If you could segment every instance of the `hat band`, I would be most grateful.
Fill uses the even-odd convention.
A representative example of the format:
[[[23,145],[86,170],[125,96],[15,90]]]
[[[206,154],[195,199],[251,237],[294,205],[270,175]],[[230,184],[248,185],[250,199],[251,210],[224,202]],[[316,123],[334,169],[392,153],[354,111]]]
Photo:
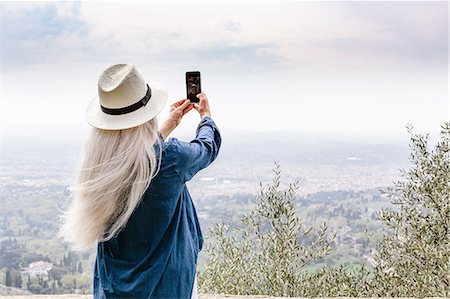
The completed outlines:
[[[101,109],[104,113],[112,115],[118,115],[125,114],[133,112],[142,107],[146,105],[150,99],[152,94],[151,89],[147,83],[147,91],[145,96],[140,100],[132,105],[121,108],[108,108],[101,105]]]

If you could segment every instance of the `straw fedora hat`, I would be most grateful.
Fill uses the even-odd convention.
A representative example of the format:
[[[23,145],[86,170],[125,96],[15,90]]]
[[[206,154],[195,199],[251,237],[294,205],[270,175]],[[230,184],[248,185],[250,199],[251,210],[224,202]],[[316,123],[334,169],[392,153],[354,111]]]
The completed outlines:
[[[98,95],[89,104],[87,109],[86,118],[89,124],[97,128],[109,130],[117,130],[135,127],[149,121],[161,111],[167,101],[168,93],[166,88],[159,84],[155,83],[147,83],[142,76],[136,69],[134,65],[128,64],[116,64],[106,69],[99,78],[98,85]]]

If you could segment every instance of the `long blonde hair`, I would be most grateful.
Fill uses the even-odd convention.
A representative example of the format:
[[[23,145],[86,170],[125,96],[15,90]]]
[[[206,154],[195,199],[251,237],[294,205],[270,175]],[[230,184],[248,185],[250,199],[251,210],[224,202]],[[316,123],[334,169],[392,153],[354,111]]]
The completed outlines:
[[[157,121],[156,117],[146,123],[133,128],[121,130],[105,130],[93,128],[89,137],[86,142],[84,156],[75,184],[72,188],[73,199],[70,208],[62,216],[64,222],[58,234],[71,244],[75,250],[82,251],[89,249],[98,241],[106,241],[116,236],[125,226],[133,212],[140,202],[144,193],[159,170],[161,159],[156,157],[154,143],[159,142]],[[161,157],[161,144],[159,144],[159,157]]]

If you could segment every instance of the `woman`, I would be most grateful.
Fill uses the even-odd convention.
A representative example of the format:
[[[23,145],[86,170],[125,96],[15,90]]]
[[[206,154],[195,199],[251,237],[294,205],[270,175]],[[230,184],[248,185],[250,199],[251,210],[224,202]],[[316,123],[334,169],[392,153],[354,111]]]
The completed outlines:
[[[208,101],[204,93],[198,95],[200,101],[198,105],[191,104],[189,100],[181,100],[171,106],[169,116],[158,129],[156,117],[163,107],[167,99],[167,90],[154,83],[147,84],[133,65],[121,64],[106,69],[100,77],[98,87],[99,95],[88,105],[87,120],[94,127],[86,143],[85,154],[73,193],[74,197],[71,206],[64,216],[64,222],[60,234],[78,250],[88,249],[93,245],[97,245],[97,253],[94,270],[94,298],[190,298],[194,288],[195,272],[198,253],[204,243],[195,208],[185,183],[200,170],[206,167],[217,157],[221,143],[220,132],[211,117]],[[164,141],[179,124],[183,116],[193,109],[197,110],[201,118],[194,140],[189,143],[172,138]]]

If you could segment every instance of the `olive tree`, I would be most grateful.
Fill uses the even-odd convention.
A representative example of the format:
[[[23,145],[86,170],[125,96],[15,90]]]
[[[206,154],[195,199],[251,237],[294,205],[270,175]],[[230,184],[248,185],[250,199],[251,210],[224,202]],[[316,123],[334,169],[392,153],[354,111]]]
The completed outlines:
[[[281,172],[280,165],[276,162],[273,181],[265,187],[262,183],[256,200],[255,207],[250,213],[244,215],[240,224],[231,230],[229,224],[217,224],[211,230],[211,237],[206,248],[209,255],[209,260],[199,276],[199,285],[202,292],[237,294],[268,294],[278,296],[292,296],[301,294],[305,273],[301,271],[304,266],[313,261],[319,259],[329,252],[335,235],[327,234],[327,228],[325,224],[317,231],[303,224],[301,220],[295,213],[295,197],[299,187],[299,181],[290,182],[285,189],[281,188]],[[306,235],[310,241],[306,241]]]
[[[375,257],[375,276],[372,282],[372,295],[393,296],[398,297],[402,296],[427,297],[435,296],[448,297],[450,288],[450,122],[442,126],[441,137],[433,150],[429,149],[429,135],[414,134],[411,126],[407,128],[411,136],[410,153],[411,169],[402,172],[402,179],[383,191],[397,208],[393,209],[384,209],[379,213],[379,217],[386,226],[388,233],[378,245]]]
[[[385,228],[385,234],[374,251],[374,264],[372,268],[347,269],[342,266],[334,267],[326,266],[311,274],[303,269],[305,265],[324,256],[330,251],[334,236],[327,234],[325,225],[315,234],[311,227],[305,226],[295,213],[295,195],[298,188],[298,181],[291,183],[283,191],[280,185],[280,165],[276,164],[273,181],[267,186],[261,186],[253,211],[243,216],[241,223],[231,229],[230,224],[218,224],[213,227],[206,250],[210,257],[206,265],[199,275],[200,291],[212,293],[245,294],[281,296],[326,297],[344,296],[349,297],[449,297],[450,293],[450,123],[445,123],[442,127],[440,139],[431,151],[427,135],[415,134],[411,127],[407,127],[411,137],[410,169],[401,171],[402,178],[381,192],[391,200],[393,207],[382,209],[378,215]]]

